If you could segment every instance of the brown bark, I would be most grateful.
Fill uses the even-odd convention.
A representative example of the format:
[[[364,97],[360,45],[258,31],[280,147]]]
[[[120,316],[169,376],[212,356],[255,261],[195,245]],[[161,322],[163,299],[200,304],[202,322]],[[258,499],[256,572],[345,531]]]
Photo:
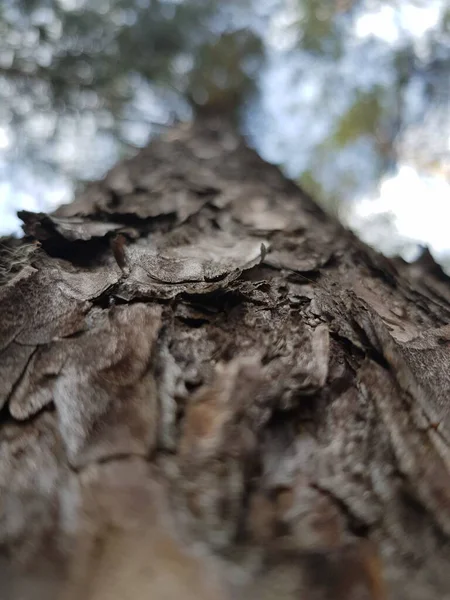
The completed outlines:
[[[27,240],[2,240],[0,299],[0,582],[2,599],[230,599],[450,599],[450,486],[449,469],[450,289],[448,280],[427,254],[414,265],[384,259],[328,217],[292,183],[246,148],[231,130],[212,121],[172,131],[134,158],[114,168],[103,181],[92,185],[72,203],[51,215],[22,213]]]

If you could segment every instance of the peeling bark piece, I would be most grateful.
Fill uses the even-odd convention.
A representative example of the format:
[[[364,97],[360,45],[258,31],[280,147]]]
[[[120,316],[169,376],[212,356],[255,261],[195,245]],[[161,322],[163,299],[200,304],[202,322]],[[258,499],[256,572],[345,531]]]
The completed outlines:
[[[251,239],[241,239],[225,234],[218,234],[215,238],[204,236],[197,242],[188,245],[170,246],[162,248],[134,245],[126,249],[127,263],[130,267],[130,275],[119,285],[117,296],[127,299],[137,296],[141,297],[172,298],[182,293],[195,294],[207,293],[224,287],[246,270],[260,263],[265,253],[265,241]]]
[[[120,276],[120,269],[101,266],[89,269],[76,268],[64,261],[51,260],[47,257],[42,257],[38,263],[38,268],[27,267],[0,289],[0,301],[2,305],[2,319],[0,323],[0,349],[6,347],[9,342],[15,339],[19,343],[29,345],[48,343],[57,337],[61,338],[75,333],[83,329],[85,316],[91,305],[89,301],[99,296],[118,281]]]
[[[147,455],[156,443],[157,409],[157,396],[152,369],[152,351],[161,323],[161,309],[157,306],[135,304],[128,306],[121,306],[102,312],[92,321],[90,330],[76,338],[67,341],[66,357],[63,369],[55,381],[53,392],[61,429],[61,433],[71,465],[80,467],[90,461],[104,459],[114,455],[133,454]]]
[[[67,297],[81,302],[95,299],[120,280],[121,271],[110,256],[108,263],[85,267],[76,266],[67,260],[52,258],[44,254],[36,263],[36,267],[49,279],[53,280],[52,284],[56,287]]]
[[[13,393],[10,398],[9,407],[10,414],[17,420],[24,420],[29,418],[34,415],[47,405],[51,403],[53,399],[53,390],[56,376],[60,373],[65,359],[65,354],[61,344],[39,346],[35,351]]]
[[[89,221],[84,218],[76,217],[59,217],[48,215],[44,213],[33,213],[26,211],[19,211],[18,215],[24,222],[23,228],[26,234],[30,235],[41,241],[47,240],[58,234],[68,241],[86,241],[96,238],[102,238],[109,233],[120,229],[124,226],[118,223],[97,221]]]
[[[62,293],[69,297],[79,301],[96,299],[109,288],[118,282],[120,278],[120,271],[118,268],[104,267],[99,267],[85,270],[81,269],[69,269],[67,264],[65,269],[60,268],[54,275],[58,286]]]
[[[130,215],[144,220],[173,216],[174,223],[181,223],[189,217],[197,212],[206,204],[207,200],[200,195],[187,189],[173,190],[168,197],[167,190],[162,190],[158,192],[151,188],[149,192],[142,192],[129,194],[122,196],[118,202],[110,206],[107,210],[115,219],[120,220],[123,215]]]
[[[104,211],[111,200],[111,193],[107,190],[101,182],[94,182],[88,184],[83,192],[78,196],[71,203],[62,205],[55,210],[51,215],[57,218],[66,218],[84,216],[95,216],[96,213]]]
[[[63,600],[123,600],[124,598],[162,600],[181,598],[188,600],[226,600],[225,590],[216,573],[214,562],[188,548],[176,534],[175,524],[170,518],[167,495],[153,468],[137,457],[126,460],[91,466],[84,470],[81,476],[81,500],[76,545],[68,583],[62,596]]]
[[[27,266],[14,277],[6,284],[0,287],[0,303],[1,309],[0,330],[0,351],[5,349],[15,338],[27,322],[27,317],[24,294],[29,284],[33,285],[33,281],[38,271],[31,266]]]
[[[328,260],[330,255],[317,255],[305,253],[294,257],[291,253],[280,250],[275,250],[264,260],[266,264],[279,269],[287,269],[296,272],[310,272],[318,270]]]
[[[1,289],[2,320],[0,322],[0,349],[6,347],[10,341],[14,340],[19,343],[32,345],[49,343],[54,337],[62,337],[73,334],[83,328],[85,315],[90,306],[89,302],[68,297],[58,284],[58,271],[46,269],[38,270],[29,268],[25,273],[22,272]]]
[[[4,351],[0,353],[0,411],[4,405],[25,369],[30,358],[35,348],[34,346],[24,346],[12,342]]]
[[[278,237],[274,242],[272,251],[265,257],[264,263],[279,269],[286,269],[296,272],[309,272],[317,270],[329,261],[332,253],[331,249],[323,239],[319,241],[307,239],[303,236],[287,236],[283,234]]]
[[[262,252],[261,247],[263,240],[237,239],[232,236],[222,233],[213,238],[203,237],[194,244],[162,248],[148,248],[136,246],[129,249],[129,263],[141,267],[151,278],[159,282],[171,284],[212,281],[223,277],[231,272],[252,267],[260,261]]]
[[[131,161],[113,168],[107,175],[103,182],[89,184],[84,191],[75,201],[56,210],[53,216],[60,217],[89,216],[94,219],[99,214],[109,214],[114,220],[121,222],[125,216],[143,222],[162,217],[172,217],[174,224],[181,223],[191,215],[197,212],[221,190],[214,187],[218,182],[217,174],[209,169],[200,170],[195,162],[191,159],[185,169],[180,172],[180,165],[172,165],[171,157],[167,157],[164,162],[156,161],[152,157],[141,164]]]
[[[130,302],[133,298],[167,300],[173,299],[180,295],[195,295],[203,294],[205,295],[212,294],[217,291],[226,289],[229,284],[240,276],[241,271],[235,271],[216,282],[195,282],[179,284],[166,284],[153,281],[143,269],[136,267],[131,276],[120,282],[114,294],[116,297]]]

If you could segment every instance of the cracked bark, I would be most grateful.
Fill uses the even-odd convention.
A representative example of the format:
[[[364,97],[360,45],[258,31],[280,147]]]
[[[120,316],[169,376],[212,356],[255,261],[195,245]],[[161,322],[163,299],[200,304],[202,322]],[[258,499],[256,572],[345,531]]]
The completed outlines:
[[[449,469],[450,289],[448,279],[426,252],[414,265],[381,257],[328,217],[293,184],[251,152],[227,125],[212,120],[172,131],[86,189],[74,202],[49,215],[21,212],[27,237],[22,242],[4,238],[0,252],[0,585],[4,599],[212,598],[393,599],[450,599],[450,488]]]

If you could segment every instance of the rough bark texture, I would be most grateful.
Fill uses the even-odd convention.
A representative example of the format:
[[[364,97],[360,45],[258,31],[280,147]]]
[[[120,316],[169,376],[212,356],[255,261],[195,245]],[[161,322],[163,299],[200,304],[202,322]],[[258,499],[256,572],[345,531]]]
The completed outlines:
[[[244,599],[429,600],[450,598],[450,483],[449,472],[450,288],[448,280],[427,254],[413,266],[380,257],[320,211],[296,186],[246,148],[229,128],[212,122],[174,130],[91,186],[71,204],[51,215],[22,213],[27,240],[4,240],[0,256],[0,417],[0,582],[2,599]]]

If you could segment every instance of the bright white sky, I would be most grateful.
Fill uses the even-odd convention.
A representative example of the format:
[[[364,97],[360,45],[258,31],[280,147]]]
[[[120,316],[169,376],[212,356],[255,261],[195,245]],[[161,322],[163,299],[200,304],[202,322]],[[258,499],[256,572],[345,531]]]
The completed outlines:
[[[371,198],[363,198],[354,203],[348,217],[349,225],[358,230],[368,243],[378,243],[379,236],[367,226],[370,221],[380,215],[390,214],[398,236],[429,246],[437,259],[450,259],[450,106],[447,106],[448,113],[444,122],[448,125],[441,132],[444,158],[442,163],[434,173],[418,171],[411,163],[399,164],[396,174],[382,180],[379,187],[378,194]],[[419,52],[421,41],[425,35],[439,23],[443,10],[448,7],[448,0],[428,0],[423,2],[403,3],[396,7],[385,5],[360,17],[356,24],[356,33],[361,38],[373,36],[382,39],[392,45],[400,44],[405,31],[414,38]],[[389,243],[384,243],[384,250],[388,251]]]
[[[388,239],[383,240],[379,232],[368,225],[379,216],[390,215],[395,229],[388,234],[406,241],[409,240],[430,246],[436,258],[444,260],[450,256],[450,238],[449,234],[450,218],[450,185],[442,176],[421,175],[409,165],[399,165],[397,173],[393,176],[385,178],[380,184],[378,195],[372,198],[363,198],[354,204],[347,219],[351,227],[359,231],[362,238],[369,243],[377,246],[389,254],[391,244],[395,250],[396,244]],[[405,258],[413,259],[415,253],[411,248]]]

